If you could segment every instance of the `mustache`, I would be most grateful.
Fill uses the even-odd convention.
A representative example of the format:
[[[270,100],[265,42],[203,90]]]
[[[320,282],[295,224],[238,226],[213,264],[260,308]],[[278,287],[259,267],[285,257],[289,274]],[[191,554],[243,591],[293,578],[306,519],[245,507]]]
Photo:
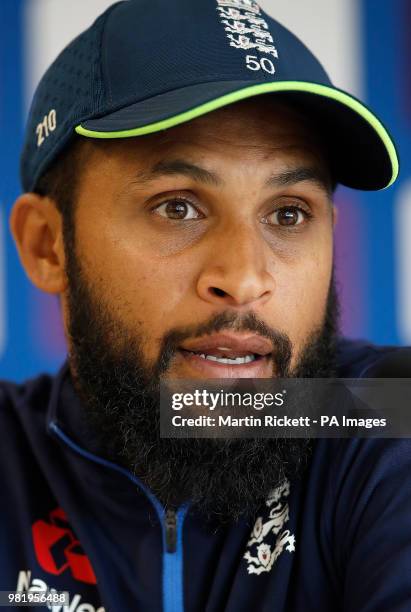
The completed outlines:
[[[276,365],[277,372],[280,377],[286,377],[289,371],[292,354],[292,344],[288,335],[267,325],[264,321],[251,312],[242,315],[232,311],[224,311],[213,316],[204,323],[171,329],[163,338],[160,350],[160,355],[157,365],[155,375],[158,377],[165,373],[169,366],[181,343],[188,339],[193,339],[225,330],[241,332],[252,332],[269,340],[273,348],[272,357]]]

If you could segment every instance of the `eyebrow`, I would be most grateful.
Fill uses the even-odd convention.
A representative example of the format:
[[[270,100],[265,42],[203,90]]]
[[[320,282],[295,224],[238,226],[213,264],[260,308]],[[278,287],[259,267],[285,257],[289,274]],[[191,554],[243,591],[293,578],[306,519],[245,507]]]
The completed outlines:
[[[181,159],[173,159],[175,160],[161,161],[156,164],[147,172],[139,173],[136,180],[143,182],[148,182],[162,176],[166,175],[170,176],[177,175],[183,175],[192,178],[196,181],[216,186],[220,186],[223,184],[223,180],[216,174],[197,165]]]
[[[148,182],[165,175],[170,176],[175,176],[182,175],[193,179],[198,182],[215,186],[220,186],[224,184],[223,179],[213,172],[190,162],[180,159],[164,160],[157,163],[149,170],[138,174],[136,178],[138,182]],[[306,166],[282,171],[269,177],[265,183],[265,187],[278,187],[294,185],[301,182],[308,181],[315,183],[320,187],[330,193],[332,192],[331,182],[326,175],[319,168]]]
[[[316,184],[320,187],[328,192],[332,191],[331,181],[324,172],[322,172],[319,168],[313,167],[299,167],[297,168],[283,171],[269,177],[265,184],[268,187],[273,187],[293,185],[300,182],[309,181]]]

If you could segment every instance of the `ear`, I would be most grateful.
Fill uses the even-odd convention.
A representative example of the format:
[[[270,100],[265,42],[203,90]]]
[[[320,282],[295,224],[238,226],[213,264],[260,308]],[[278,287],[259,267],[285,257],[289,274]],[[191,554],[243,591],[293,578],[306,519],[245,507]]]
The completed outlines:
[[[25,193],[18,198],[13,207],[10,217],[10,228],[15,241],[21,262],[29,279],[40,289],[46,292],[55,294],[64,292],[67,286],[67,281],[65,271],[64,249],[62,227],[62,218],[54,203],[50,198],[31,193]]]

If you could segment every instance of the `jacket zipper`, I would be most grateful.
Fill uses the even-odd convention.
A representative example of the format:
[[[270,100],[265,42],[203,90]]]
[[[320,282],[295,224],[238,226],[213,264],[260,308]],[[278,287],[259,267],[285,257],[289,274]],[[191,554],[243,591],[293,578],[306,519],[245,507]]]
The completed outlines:
[[[167,509],[165,516],[165,535],[166,549],[168,553],[175,553],[177,548],[177,520],[176,513],[174,509]]]
[[[172,509],[163,510],[163,543],[164,547],[163,562],[163,612],[184,612],[184,604],[183,554],[182,531],[185,516],[188,509],[188,505],[183,505],[178,510]]]

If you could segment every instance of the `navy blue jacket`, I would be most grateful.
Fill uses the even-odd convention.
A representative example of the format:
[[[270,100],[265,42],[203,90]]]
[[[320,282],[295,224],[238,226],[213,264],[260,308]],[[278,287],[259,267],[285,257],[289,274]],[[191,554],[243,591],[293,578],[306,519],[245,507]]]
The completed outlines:
[[[273,490],[252,527],[245,522],[214,529],[202,523],[198,515],[187,506],[179,508],[175,517],[165,515],[163,507],[129,471],[91,452],[81,426],[81,409],[65,365],[56,377],[41,376],[22,385],[0,383],[0,473],[1,495],[0,540],[0,591],[55,589],[69,592],[70,605],[51,607],[56,612],[130,611],[165,612],[401,612],[411,611],[411,440],[317,439],[310,464],[304,477]],[[345,377],[365,376],[391,350],[342,340],[339,350],[339,375]]]

